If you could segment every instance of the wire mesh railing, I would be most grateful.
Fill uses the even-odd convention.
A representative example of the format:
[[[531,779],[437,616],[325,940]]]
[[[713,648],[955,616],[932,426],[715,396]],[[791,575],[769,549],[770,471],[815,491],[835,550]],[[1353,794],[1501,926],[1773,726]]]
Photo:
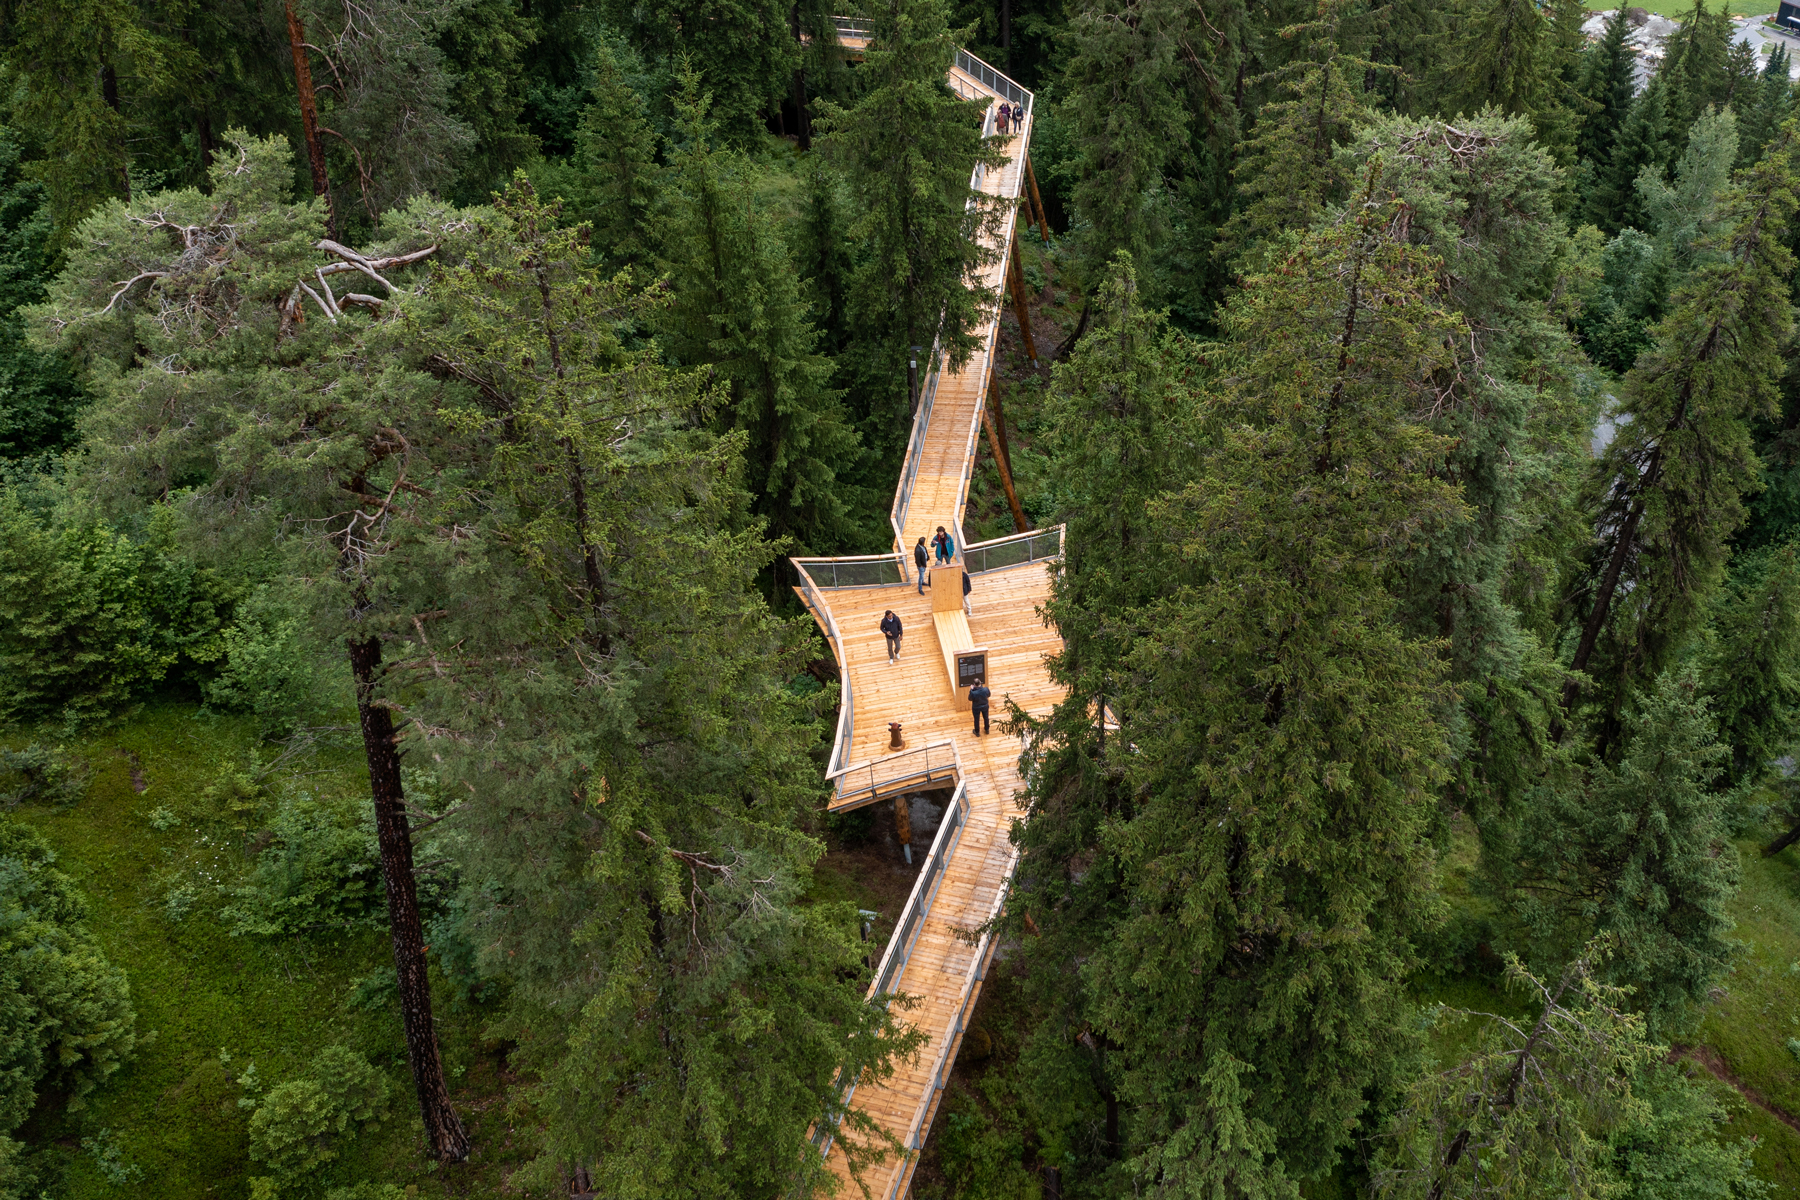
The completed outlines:
[[[959,784],[943,815],[932,846],[889,941],[869,992],[870,999],[876,999],[892,992],[910,957],[944,870],[953,854],[957,840],[967,822],[968,808],[965,786]]]
[[[1060,525],[1053,528],[1012,535],[965,547],[964,556],[966,570],[972,575],[1054,559],[1061,556],[1064,528]]]
[[[1033,96],[1031,92],[981,60],[959,48],[954,61],[957,68],[1006,100],[1023,105],[1026,112],[1031,110]]]
[[[807,570],[798,560],[790,560],[794,565],[805,600],[830,642],[838,665],[840,684],[839,715],[831,759],[828,765],[827,776],[842,769],[848,762],[854,726],[854,701],[847,664],[847,659],[835,621]]]
[[[851,38],[859,40],[873,39],[876,26],[874,21],[843,16],[832,16],[831,22],[840,40]]]
[[[916,789],[940,782],[954,782],[960,779],[960,763],[954,741],[946,740],[872,760],[866,763],[844,768],[836,777],[836,796],[829,807],[834,811],[842,812],[870,803],[904,789]]]
[[[806,574],[816,588],[827,589],[892,586],[910,582],[898,553],[888,553],[883,555],[852,556],[837,558],[790,558],[797,571]]]
[[[921,385],[921,395],[913,426],[901,479],[890,513],[890,521],[894,532],[896,551],[904,560],[906,548],[903,544],[907,516],[920,467],[941,372],[938,346],[935,339],[927,365],[927,374]]]

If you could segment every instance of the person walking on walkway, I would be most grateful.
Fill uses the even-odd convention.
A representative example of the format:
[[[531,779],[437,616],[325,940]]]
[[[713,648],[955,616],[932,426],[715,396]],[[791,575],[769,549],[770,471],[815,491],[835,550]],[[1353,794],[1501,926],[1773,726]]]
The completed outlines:
[[[948,564],[953,560],[954,548],[953,542],[943,526],[939,526],[932,541],[936,562],[940,564]]]
[[[900,650],[903,629],[901,619],[891,610],[886,610],[879,626],[885,637],[890,664],[897,661]]]
[[[1004,135],[1008,132],[1008,126],[1011,114],[1011,105],[1003,101],[998,110],[998,132]]]
[[[926,539],[921,535],[914,548],[913,554],[916,566],[918,579],[918,593],[922,595],[923,589],[926,584],[926,573],[928,565],[928,552],[926,546]]]
[[[969,694],[974,725],[973,735],[980,736],[989,731],[989,707],[991,692],[983,679],[977,679]]]

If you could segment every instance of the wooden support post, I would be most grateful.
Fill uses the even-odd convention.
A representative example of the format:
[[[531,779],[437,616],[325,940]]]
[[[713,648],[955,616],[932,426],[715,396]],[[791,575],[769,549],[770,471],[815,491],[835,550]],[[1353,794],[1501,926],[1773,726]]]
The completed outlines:
[[[1019,263],[1019,247],[1015,228],[1009,259],[1009,276],[1015,311],[1025,348],[1034,368],[1038,367],[1038,359],[1031,331],[1022,270]]]
[[[897,839],[901,846],[906,862],[911,863],[911,843],[910,808],[908,797],[904,794],[896,796],[894,800],[894,814]]]
[[[1010,454],[1006,444],[1003,410],[998,412],[999,400],[997,372],[991,370],[988,393],[989,403],[983,405],[983,419],[987,432],[990,449],[994,455],[1005,494],[1015,522],[1016,532],[1025,533],[1029,527],[1016,493],[1010,468]]]
[[[1028,152],[1024,160],[1031,199],[1036,212],[1039,230],[1045,245],[1049,244],[1049,233],[1046,216]]]

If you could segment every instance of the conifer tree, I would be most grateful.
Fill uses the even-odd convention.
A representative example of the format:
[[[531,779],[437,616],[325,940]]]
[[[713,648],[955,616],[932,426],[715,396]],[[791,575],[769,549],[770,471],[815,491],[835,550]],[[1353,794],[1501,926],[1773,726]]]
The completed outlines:
[[[862,1001],[870,973],[853,905],[801,902],[822,845],[802,831],[820,790],[814,751],[825,727],[816,703],[785,686],[817,648],[806,626],[774,619],[753,585],[772,548],[741,526],[743,433],[714,438],[692,427],[691,411],[708,403],[699,375],[670,372],[654,347],[626,348],[617,329],[649,321],[654,297],[597,275],[573,231],[524,186],[514,186],[461,262],[440,272],[394,330],[397,339],[475,386],[455,412],[468,451],[463,532],[444,547],[443,612],[415,645],[456,682],[410,698],[452,785],[468,793],[465,875],[473,941],[513,985],[501,1028],[520,1043],[515,1060],[539,1075],[540,1156],[520,1182],[640,1200],[768,1197],[815,1185],[824,1166],[808,1135],[815,1121],[841,1118],[840,1145],[867,1139],[870,1121],[844,1109],[839,1075],[879,1079],[889,1054],[917,1048],[886,1007]]]
[[[1408,1055],[1401,988],[1414,938],[1434,913],[1429,796],[1444,777],[1445,733],[1436,716],[1452,700],[1435,647],[1402,631],[1383,579],[1419,539],[1462,515],[1452,487],[1434,476],[1449,443],[1414,420],[1431,372],[1467,330],[1431,298],[1438,264],[1397,241],[1403,209],[1363,190],[1364,199],[1247,284],[1224,318],[1230,341],[1198,483],[1154,511],[1197,579],[1149,610],[1116,706],[1125,737],[1109,747],[1109,763],[1125,774],[1134,807],[1101,835],[1121,877],[1121,909],[1083,970],[1096,1032],[1105,1034],[1129,1114],[1130,1167],[1143,1188],[1178,1194],[1230,1166],[1205,1131],[1232,1124],[1270,1131],[1282,1171],[1303,1178],[1328,1169],[1364,1109],[1367,1088],[1391,1086]],[[1216,1079],[1244,1063],[1242,1114],[1226,1113]],[[1269,1160],[1242,1168],[1275,1174]]]
[[[603,39],[596,44],[591,102],[583,111],[575,134],[575,157],[585,172],[573,215],[591,224],[595,252],[609,265],[645,268],[653,261],[658,240],[653,225],[660,190],[656,154],[656,137],[648,122],[644,101],[625,79],[613,46]]]
[[[1062,650],[1048,663],[1051,676],[1068,693],[1045,721],[1029,724],[1037,755],[1019,839],[1022,854],[1013,885],[1020,911],[1031,915],[1035,932],[1023,942],[1036,1028],[1024,1056],[1029,1095],[1060,1095],[1060,1104],[1046,1104],[1038,1121],[1079,1151],[1081,1162],[1069,1168],[1071,1179],[1103,1175],[1118,1151],[1116,1135],[1091,1136],[1089,1129],[1118,1131],[1120,1098],[1106,1068],[1108,1048],[1097,1039],[1076,1043],[1066,1032],[1089,1022],[1091,1000],[1076,986],[1077,968],[1106,939],[1120,896],[1120,879],[1111,852],[1100,845],[1106,823],[1131,816],[1132,797],[1123,773],[1104,756],[1109,738],[1130,738],[1130,729],[1107,732],[1131,652],[1145,634],[1141,610],[1172,587],[1181,570],[1149,509],[1153,501],[1191,476],[1192,459],[1180,450],[1197,433],[1195,397],[1183,379],[1183,350],[1169,332],[1166,316],[1147,308],[1128,255],[1121,252],[1094,300],[1090,328],[1068,359],[1055,364],[1048,402],[1049,440],[1067,507],[1066,549],[1045,612],[1062,638]],[[1085,1084],[1069,1094],[1070,1078]]]
[[[1719,217],[1718,208],[1738,155],[1736,120],[1730,109],[1709,108],[1691,125],[1687,145],[1675,166],[1673,187],[1656,168],[1646,168],[1637,182],[1641,206],[1663,254],[1678,273],[1692,266],[1696,242],[1710,242],[1716,230]]]
[[[1376,64],[1343,52],[1340,42],[1342,7],[1333,0],[1322,0],[1316,20],[1282,29],[1283,39],[1306,39],[1308,50],[1270,75],[1283,99],[1266,102],[1257,111],[1255,126],[1242,147],[1234,175],[1242,204],[1225,230],[1225,243],[1241,262],[1259,242],[1282,230],[1307,228],[1332,204],[1342,201],[1349,182],[1337,162],[1336,149],[1367,116],[1366,79],[1381,72]]]
[[[1473,13],[1455,49],[1439,67],[1448,75],[1447,99],[1466,114],[1491,105],[1508,114],[1525,114],[1531,118],[1539,139],[1565,167],[1573,164],[1582,100],[1576,91],[1583,40],[1579,30],[1586,9],[1574,0],[1563,0],[1541,7],[1530,0],[1489,0]]]
[[[821,156],[812,156],[806,165],[804,204],[794,232],[796,265],[807,283],[813,319],[820,330],[826,354],[839,354],[851,340],[847,309],[851,287],[850,220],[845,208],[843,180]]]
[[[721,136],[734,145],[744,145],[762,134],[767,116],[790,93],[794,76],[804,60],[794,5],[763,0],[654,0],[645,4],[629,0],[610,0],[602,7],[612,27],[629,32],[633,43],[648,61],[674,69],[684,57],[701,75],[705,89],[714,97],[714,110]]]
[[[1589,106],[1576,145],[1584,176],[1584,196],[1590,197],[1603,179],[1631,108],[1635,81],[1635,59],[1626,40],[1631,29],[1626,5],[1622,4],[1607,18],[1601,39],[1584,56],[1580,93]]]
[[[826,386],[832,367],[815,349],[818,338],[781,232],[767,213],[758,211],[751,193],[749,164],[743,157],[711,147],[706,97],[697,93],[699,77],[688,71],[678,105],[684,144],[672,163],[678,193],[669,246],[673,300],[661,323],[669,350],[685,365],[709,365],[726,392],[725,424],[746,432],[746,481],[771,534],[812,553],[842,549],[850,533],[847,490],[833,465],[854,463],[859,449],[854,431],[844,422],[837,395]]]
[[[1682,1023],[1688,1003],[1701,1000],[1727,969],[1732,955],[1730,903],[1738,888],[1739,860],[1728,828],[1733,796],[1718,785],[1729,766],[1730,747],[1720,744],[1697,673],[1690,668],[1662,676],[1625,721],[1625,748],[1617,765],[1596,764],[1588,778],[1552,785],[1522,831],[1513,882],[1516,907],[1546,962],[1563,960],[1596,934],[1610,935],[1617,949],[1603,976],[1634,989],[1633,1004],[1649,1015],[1651,1032],[1661,1038]]]
[[[1166,233],[1145,200],[1161,186],[1197,131],[1203,138],[1237,119],[1221,88],[1189,95],[1190,72],[1199,68],[1214,82],[1233,73],[1234,66],[1212,38],[1201,38],[1189,27],[1196,10],[1176,0],[1085,0],[1073,8],[1069,20],[1061,106],[1078,153],[1072,197],[1074,206],[1091,228],[1085,249],[1097,277],[1118,249],[1130,252],[1138,263],[1152,262],[1151,250]],[[1203,63],[1189,61],[1196,50],[1209,56]]]
[[[857,343],[842,366],[850,377],[852,412],[868,446],[896,451],[904,441],[909,408],[904,365],[910,346],[939,347],[947,361],[960,365],[975,348],[974,329],[981,304],[992,302],[972,283],[982,256],[975,234],[991,214],[987,202],[969,187],[976,162],[998,163],[1000,153],[982,142],[982,108],[953,94],[944,80],[956,48],[944,0],[889,0],[874,12],[876,31],[858,73],[865,85],[853,106],[820,102],[821,149],[839,166],[851,190],[851,239],[860,249],[848,304]]]
[[[1738,167],[1749,166],[1759,157],[1789,114],[1792,92],[1789,74],[1790,57],[1786,45],[1777,45],[1773,49],[1756,88],[1746,100],[1740,124],[1740,151]]]
[[[1487,113],[1454,121],[1391,117],[1366,127],[1362,142],[1342,156],[1341,171],[1361,174],[1382,156],[1392,156],[1380,186],[1409,212],[1408,239],[1442,259],[1445,280],[1440,299],[1468,323],[1467,339],[1455,348],[1455,365],[1442,368],[1417,419],[1450,441],[1443,468],[1467,506],[1465,518],[1422,540],[1399,572],[1400,618],[1414,635],[1445,639],[1444,657],[1462,694],[1454,794],[1484,829],[1534,783],[1561,679],[1547,650],[1521,620],[1507,589],[1519,590],[1531,544],[1564,521],[1568,487],[1580,484],[1594,415],[1576,388],[1579,359],[1555,296],[1580,293],[1580,253],[1555,213],[1561,175],[1524,117]]]
[[[1724,105],[1731,101],[1735,83],[1731,63],[1731,45],[1734,32],[1726,4],[1716,12],[1708,10],[1705,0],[1695,0],[1694,8],[1680,17],[1678,27],[1668,38],[1658,78],[1666,80],[1668,117],[1671,135],[1679,145],[1686,137],[1689,127],[1709,105]]]
[[[1717,599],[1703,679],[1722,742],[1731,749],[1728,777],[1733,786],[1755,785],[1767,778],[1777,757],[1791,748],[1800,720],[1800,659],[1800,564],[1790,543],[1740,556],[1733,564],[1730,580]]]
[[[1635,100],[1620,132],[1616,146],[1590,197],[1587,218],[1610,234],[1627,227],[1643,229],[1648,225],[1638,197],[1637,182],[1647,168],[1661,171],[1666,167],[1671,151],[1663,81],[1658,76]]]
[[[1672,311],[1656,329],[1654,346],[1624,379],[1620,406],[1628,418],[1599,461],[1600,535],[1578,603],[1579,633],[1570,666],[1594,679],[1592,698],[1605,722],[1613,720],[1637,680],[1655,679],[1686,643],[1721,577],[1728,538],[1745,517],[1744,496],[1758,481],[1748,423],[1773,412],[1783,349],[1791,331],[1788,279],[1795,261],[1784,240],[1796,203],[1795,152],[1800,130],[1790,121],[1763,159],[1742,178],[1720,207],[1722,232],[1710,249],[1721,257],[1694,270],[1672,298]],[[1572,706],[1580,690],[1573,680],[1563,693],[1564,708]]]

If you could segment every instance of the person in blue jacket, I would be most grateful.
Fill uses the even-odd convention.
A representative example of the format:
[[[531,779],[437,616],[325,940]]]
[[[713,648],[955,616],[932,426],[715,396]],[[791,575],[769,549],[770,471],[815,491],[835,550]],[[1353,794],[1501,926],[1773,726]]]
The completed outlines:
[[[983,679],[978,679],[970,689],[969,696],[974,724],[973,734],[977,737],[989,732],[989,708],[991,692]]]
[[[953,560],[954,552],[954,545],[952,539],[943,526],[939,526],[932,541],[936,562],[940,564],[948,564]]]

